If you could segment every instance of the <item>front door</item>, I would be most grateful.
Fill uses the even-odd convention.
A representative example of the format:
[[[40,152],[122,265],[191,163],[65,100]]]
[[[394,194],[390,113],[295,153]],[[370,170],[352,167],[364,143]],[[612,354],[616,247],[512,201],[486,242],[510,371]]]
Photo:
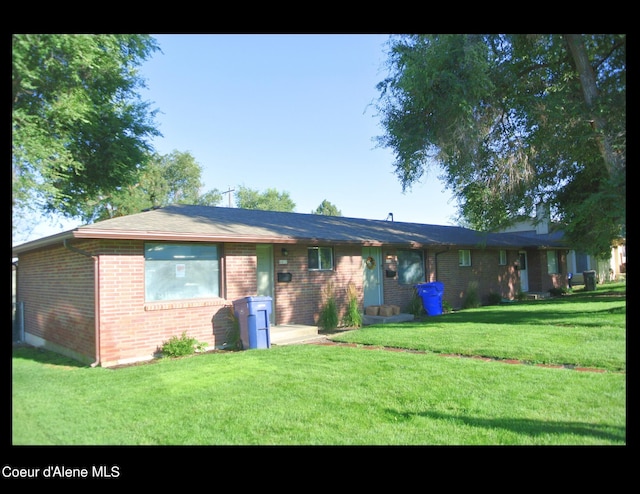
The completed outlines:
[[[519,251],[519,268],[521,291],[524,292],[528,292],[529,290],[528,278],[527,265],[527,255],[525,251]]]
[[[257,268],[257,296],[268,296],[272,298],[272,308],[270,316],[270,324],[274,325],[275,317],[274,282],[274,271],[273,246],[269,244],[256,244]]]
[[[382,278],[382,253],[380,247],[364,247],[362,250],[362,261],[364,276],[364,283],[363,287],[364,293],[364,308],[373,305],[382,305],[383,301]]]

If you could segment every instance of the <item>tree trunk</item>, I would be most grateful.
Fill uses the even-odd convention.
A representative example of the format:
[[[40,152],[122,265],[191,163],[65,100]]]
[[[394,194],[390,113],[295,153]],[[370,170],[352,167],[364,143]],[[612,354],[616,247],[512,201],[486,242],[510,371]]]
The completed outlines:
[[[564,37],[573,60],[580,79],[583,95],[587,108],[593,112],[595,103],[599,95],[594,70],[590,63],[581,34],[565,34]],[[605,165],[610,176],[612,172],[618,165],[615,154],[611,148],[610,141],[605,131],[606,123],[603,118],[592,113],[591,126],[596,133],[596,137]]]

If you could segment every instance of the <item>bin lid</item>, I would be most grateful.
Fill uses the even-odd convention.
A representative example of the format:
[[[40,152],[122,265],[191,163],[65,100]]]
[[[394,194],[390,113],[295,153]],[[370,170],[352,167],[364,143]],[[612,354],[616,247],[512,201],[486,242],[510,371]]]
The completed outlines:
[[[272,301],[272,297],[268,296],[249,296],[244,298],[249,302],[257,302]]]
[[[424,294],[428,294],[433,295],[442,294],[444,290],[444,284],[441,282],[428,282],[430,283],[425,283],[414,285],[420,295]]]
[[[233,303],[242,303],[255,302],[272,301],[272,297],[268,296],[248,296],[238,299],[234,300]]]

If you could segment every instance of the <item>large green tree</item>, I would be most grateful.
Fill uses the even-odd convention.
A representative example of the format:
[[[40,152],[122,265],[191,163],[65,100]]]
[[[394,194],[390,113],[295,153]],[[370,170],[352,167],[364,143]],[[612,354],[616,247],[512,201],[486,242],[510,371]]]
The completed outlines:
[[[378,144],[395,152],[395,172],[405,191],[420,179],[426,170],[441,167],[441,178],[457,199],[461,219],[474,228],[487,231],[499,229],[524,216],[532,216],[536,208],[544,205],[564,231],[567,241],[575,249],[597,255],[607,256],[613,239],[626,233],[626,36],[622,34],[600,35],[516,35],[449,34],[395,36],[390,38],[388,57],[389,76],[377,85],[380,95],[377,106],[385,134],[378,137]]]
[[[133,214],[149,208],[165,206],[171,204],[195,204],[213,206],[218,205],[222,200],[222,194],[216,189],[201,194],[203,184],[201,180],[202,167],[189,152],[180,152],[175,150],[166,156],[154,154],[145,167],[140,172],[136,183],[118,189],[108,196],[101,197],[95,202],[87,202],[83,210],[83,219],[88,223],[113,217]]]
[[[332,216],[342,216],[341,211],[333,204],[329,201],[325,199],[312,213],[313,214]]]
[[[263,192],[249,188],[241,185],[235,193],[235,199],[237,207],[244,209],[262,210],[288,212],[293,212],[296,206],[290,197],[288,192],[279,192],[273,188],[269,188]]]
[[[141,101],[138,90],[145,85],[136,68],[159,49],[153,38],[147,35],[49,34],[17,34],[12,37],[12,181],[14,214],[26,211],[51,213],[71,218],[83,217],[87,203],[109,195],[120,188],[134,184],[151,151],[148,139],[160,135],[154,124],[155,111],[149,109],[149,103]]]

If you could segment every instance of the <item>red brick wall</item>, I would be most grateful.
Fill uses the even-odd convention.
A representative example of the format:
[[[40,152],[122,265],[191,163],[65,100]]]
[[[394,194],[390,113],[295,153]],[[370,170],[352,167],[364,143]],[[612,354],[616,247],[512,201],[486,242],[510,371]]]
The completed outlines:
[[[527,251],[529,284],[529,291],[538,292],[544,292],[554,288],[563,287],[567,287],[567,258],[566,251],[562,250],[558,250],[558,269],[559,273],[548,273],[547,258],[547,250]]]
[[[414,293],[414,284],[399,284],[398,277],[397,249],[393,248],[382,248],[382,254],[383,300],[384,304],[391,305],[396,305],[400,307],[402,311],[407,311]],[[433,281],[429,279],[428,259],[425,251],[423,251],[423,258],[425,261],[425,279],[421,282]],[[387,269],[395,272],[395,276],[388,277],[386,273]]]
[[[73,240],[70,245],[99,257],[100,364],[106,366],[153,358],[164,342],[183,333],[212,347],[222,347],[232,326],[233,300],[257,294],[257,271],[256,245],[236,243],[223,245],[221,264],[221,298],[154,302],[145,302],[145,275],[144,242],[133,240]],[[94,260],[59,244],[53,247],[20,255],[18,271],[18,301],[24,302],[25,331],[27,337],[67,349],[66,353],[88,362],[95,360],[94,277]],[[352,282],[358,293],[359,309],[363,311],[363,279],[362,248],[358,246],[334,246],[334,271],[309,271],[307,267],[307,245],[274,245],[274,297],[276,324],[316,324],[326,296],[326,286],[332,284],[341,319],[348,307],[347,286]],[[443,297],[454,309],[462,306],[471,282],[476,282],[482,303],[486,303],[489,293],[495,292],[506,298],[513,298],[519,290],[519,280],[513,266],[518,251],[508,251],[507,266],[498,266],[498,250],[472,250],[472,267],[458,267],[458,249],[439,252],[434,250],[425,251],[426,281],[443,281],[445,289]],[[382,271],[384,302],[406,308],[413,294],[413,285],[400,285],[395,277],[385,277],[386,268],[396,270],[395,251],[384,248]],[[546,253],[529,256],[530,287],[535,279],[553,286],[557,278],[546,274]],[[277,272],[292,273],[291,283],[277,282]],[[287,248],[288,256],[282,256],[282,247]]]
[[[471,249],[471,267],[459,267],[458,262],[458,248],[453,248],[436,255],[436,251],[429,251],[429,265],[434,276],[437,270],[437,280],[444,283],[444,291],[443,298],[454,308],[462,307],[469,290],[475,285],[482,304],[488,303],[490,294],[495,293],[506,299],[512,299],[516,298],[521,289],[519,272],[515,269],[514,264],[519,258],[518,250],[507,250],[507,265],[499,265],[499,249]],[[559,269],[562,274],[551,275],[547,273],[546,251],[530,250],[527,253],[529,291],[546,291],[555,286],[566,286],[566,255],[562,252],[559,256]]]
[[[234,300],[247,296],[255,296],[257,288],[257,265],[256,248],[255,244],[243,244],[236,243],[232,244],[224,244],[223,253],[225,266],[223,278],[222,282],[225,286],[225,292],[221,295],[231,303]]]
[[[152,358],[165,341],[184,332],[189,336],[212,347],[225,344],[227,332],[232,326],[230,316],[231,300],[255,293],[255,247],[240,244],[226,246],[224,266],[228,273],[227,290],[229,298],[156,302],[144,303],[144,254],[142,241],[92,241],[74,240],[70,245],[99,257],[100,357],[101,365],[106,366]],[[25,309],[25,332],[32,343],[37,344],[43,339],[47,346],[86,362],[96,360],[94,310],[94,260],[61,246],[20,255],[18,274],[18,301],[23,301]]]
[[[227,278],[221,282],[221,298],[172,301],[144,302],[144,265],[143,241],[111,241],[109,250],[102,248],[100,274],[102,282],[101,299],[101,358],[104,365],[135,360],[141,358],[151,358],[161,348],[162,344],[173,336],[179,337],[184,333],[200,342],[207,343],[209,348],[222,347],[227,340],[227,333],[232,327],[231,313],[233,300],[248,295],[255,295],[256,285],[256,265],[255,246],[246,244],[228,244],[224,246],[224,257],[221,264]]]
[[[546,252],[534,251],[527,252],[527,262],[529,291],[542,291],[542,273],[546,273],[547,269],[546,260]]]
[[[349,282],[353,282],[359,294],[359,306],[362,311],[362,293],[363,279],[361,246],[337,246],[333,249],[335,270],[329,271],[308,271],[308,245],[274,245],[275,283],[276,324],[304,324],[313,325],[317,324],[320,311],[325,301],[326,290],[327,284],[332,283],[334,290],[334,294],[338,306],[340,319],[344,316],[347,306],[347,287]],[[292,274],[292,282],[277,282],[277,272]],[[288,255],[283,257],[280,251],[283,247],[287,249]],[[279,264],[286,259],[287,264]]]
[[[519,280],[513,265],[518,258],[518,253],[514,250],[507,250],[507,265],[499,265],[499,249],[471,249],[471,266],[459,267],[459,255],[457,247],[445,251],[429,250],[429,264],[432,270],[432,275],[437,276],[437,280],[444,284],[443,300],[448,302],[454,308],[462,308],[470,290],[476,289],[481,303],[487,303],[490,293],[498,293],[502,298],[513,299],[520,289]]]
[[[43,340],[53,349],[59,347],[68,349],[66,354],[88,363],[93,361],[95,353],[94,284],[94,261],[90,258],[73,252],[61,245],[20,255],[17,276],[17,301],[24,303],[24,325],[26,342],[38,345]]]

